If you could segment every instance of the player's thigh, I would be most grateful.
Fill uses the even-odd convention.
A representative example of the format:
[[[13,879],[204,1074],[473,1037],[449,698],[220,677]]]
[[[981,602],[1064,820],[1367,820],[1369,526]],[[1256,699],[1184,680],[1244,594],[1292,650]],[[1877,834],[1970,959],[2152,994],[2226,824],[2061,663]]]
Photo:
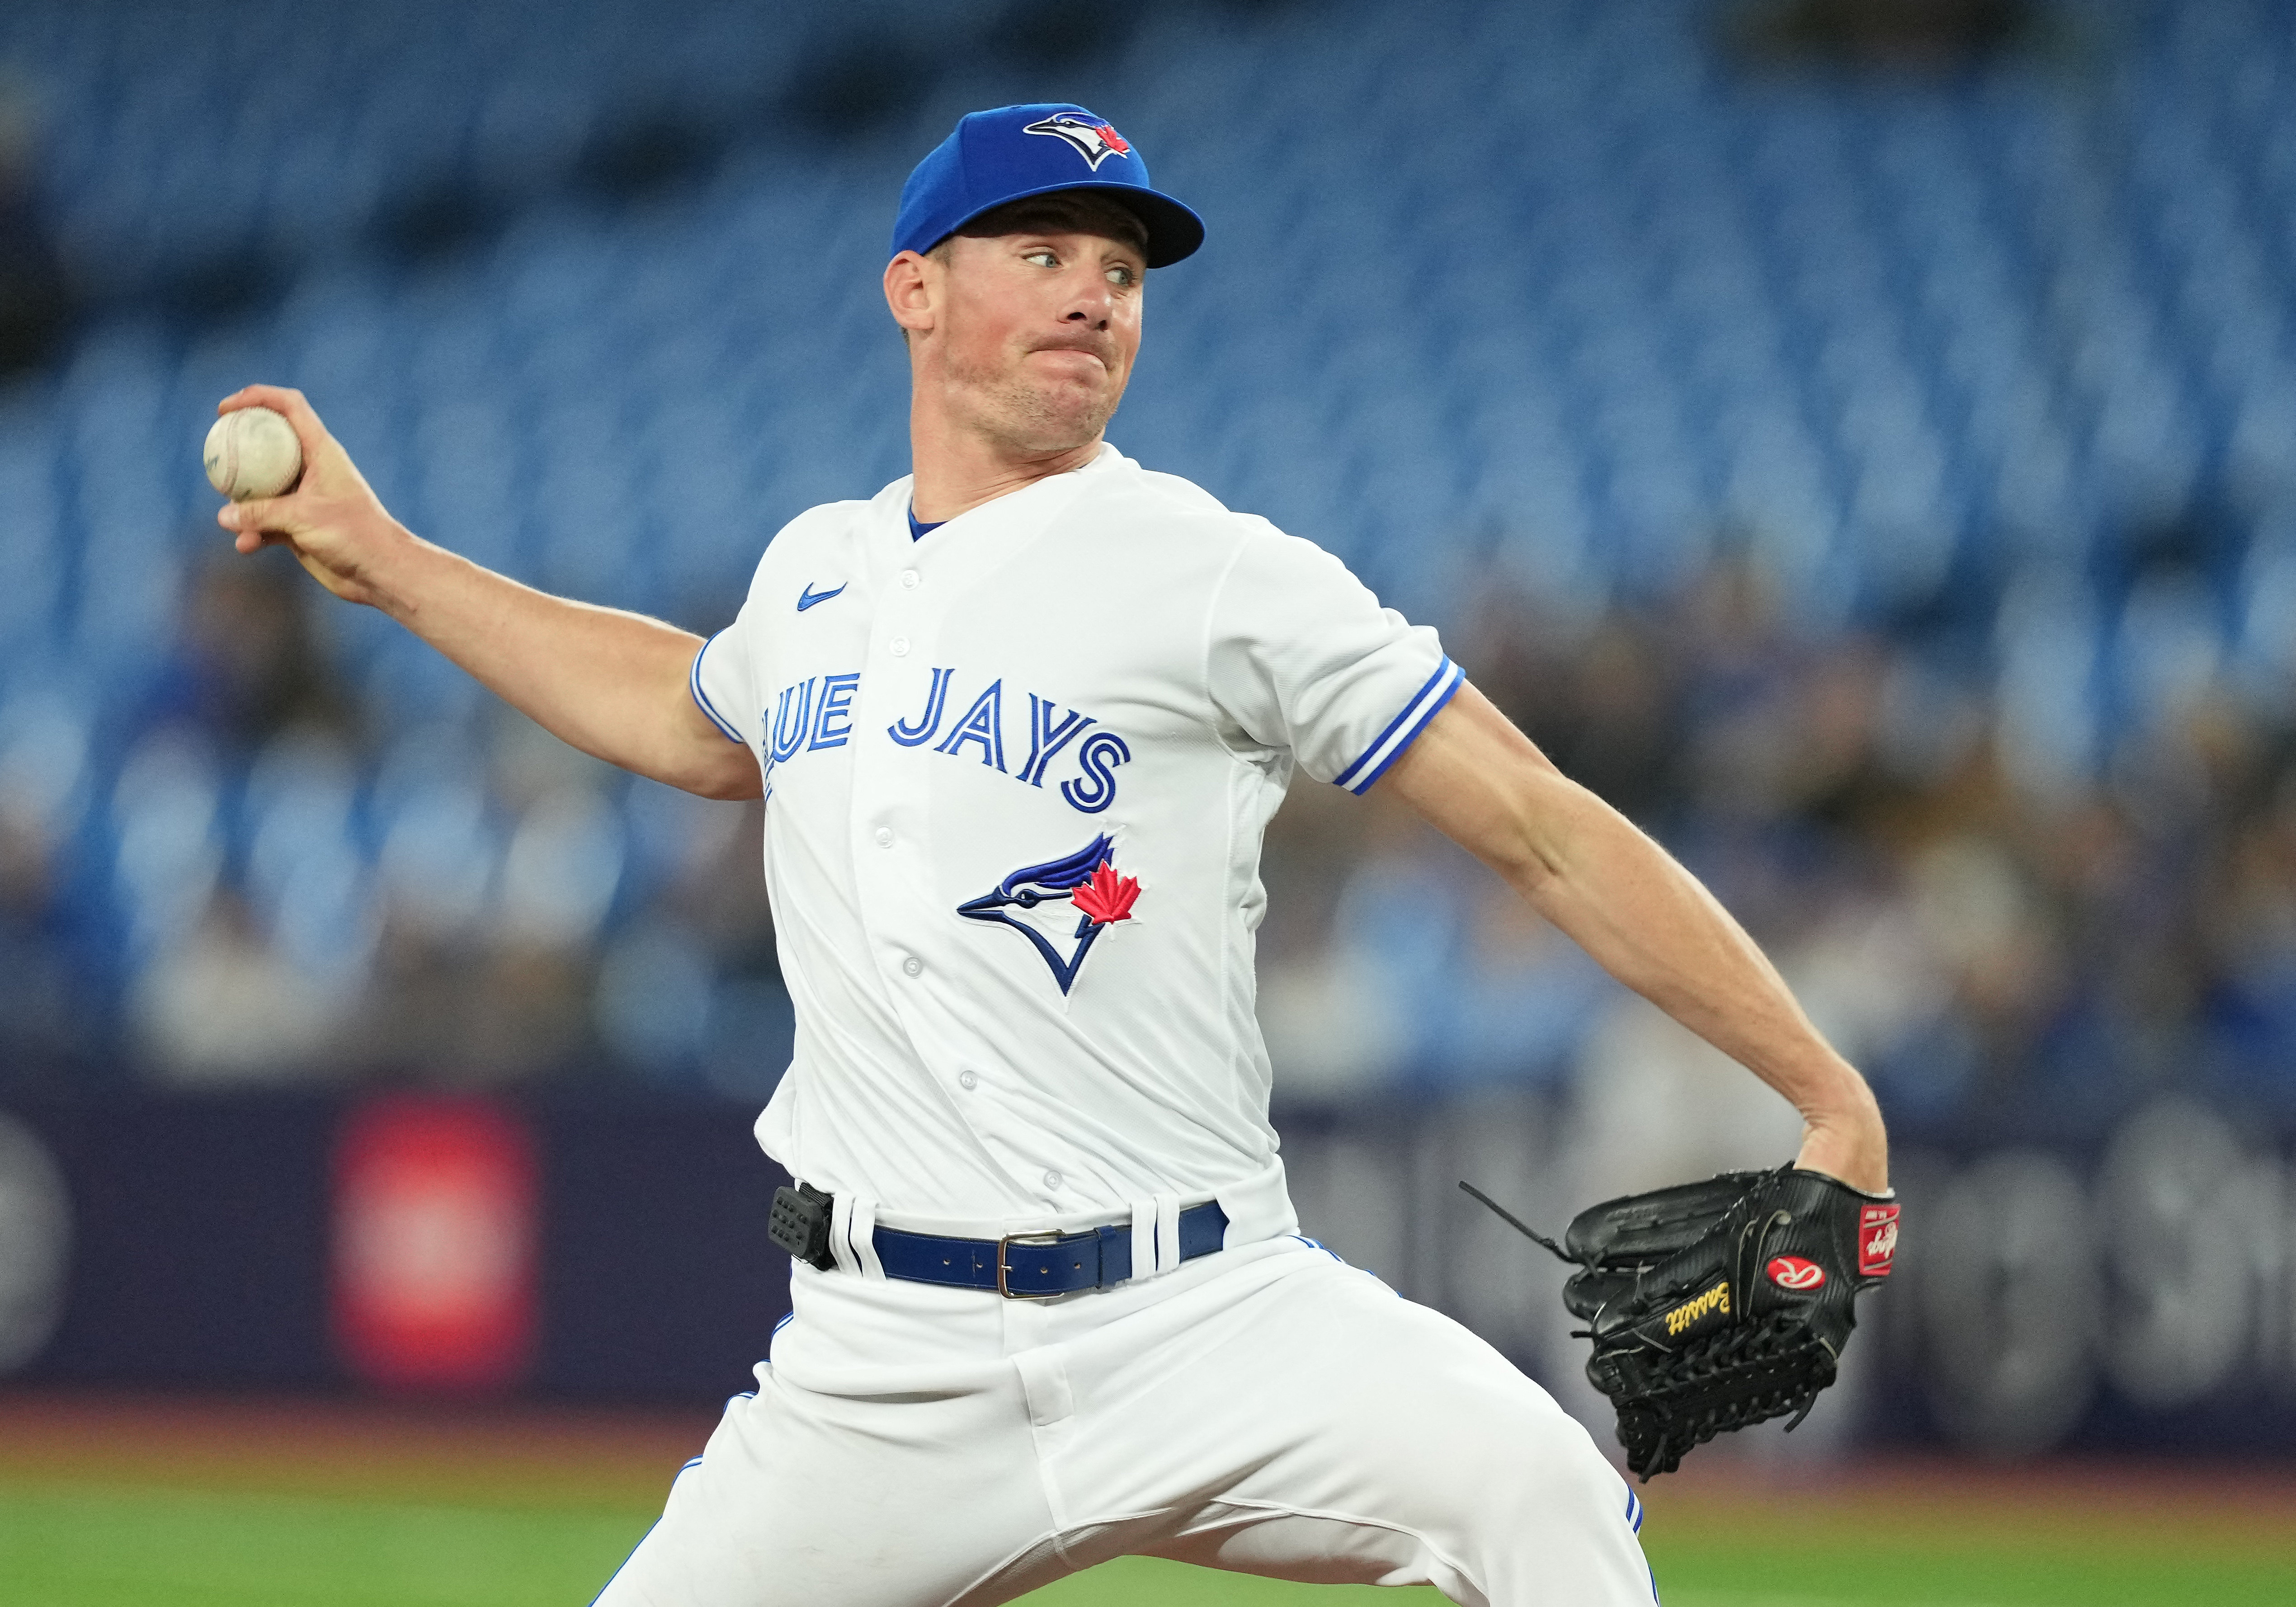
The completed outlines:
[[[597,1607],[933,1607],[955,1600],[1042,1540],[1051,1521],[1031,1462],[1025,1409],[996,1395],[864,1399],[823,1396],[780,1382],[765,1368],[758,1395],[734,1398],[699,1458],[678,1475],[661,1518],[597,1599]]]
[[[1178,1537],[1160,1551],[1211,1565],[1312,1580],[1436,1584],[1458,1601],[1649,1605],[1652,1592],[1635,1531],[1639,1514],[1622,1480],[1577,1423],[1488,1345],[1449,1318],[1399,1299],[1371,1275],[1328,1261],[1273,1286],[1249,1306],[1214,1361],[1173,1376],[1166,1421],[1204,1423],[1236,1465]]]

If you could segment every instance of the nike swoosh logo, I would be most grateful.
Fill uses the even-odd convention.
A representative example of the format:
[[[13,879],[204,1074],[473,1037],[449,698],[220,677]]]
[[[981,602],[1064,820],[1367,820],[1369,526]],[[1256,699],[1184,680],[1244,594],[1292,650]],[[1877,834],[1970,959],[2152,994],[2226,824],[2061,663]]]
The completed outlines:
[[[817,604],[826,602],[840,594],[847,587],[844,583],[832,590],[818,593],[813,591],[808,580],[796,603],[798,611],[804,611]]]

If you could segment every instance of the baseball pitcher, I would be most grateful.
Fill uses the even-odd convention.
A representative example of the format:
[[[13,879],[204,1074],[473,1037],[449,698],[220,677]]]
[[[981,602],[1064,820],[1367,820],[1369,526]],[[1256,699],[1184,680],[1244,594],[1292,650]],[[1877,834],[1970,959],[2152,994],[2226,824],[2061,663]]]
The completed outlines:
[[[294,424],[308,469],[292,494],[224,508],[241,552],[283,545],[332,594],[383,610],[568,742],[642,775],[713,798],[767,799],[763,856],[796,1022],[795,1054],[756,1132],[790,1176],[769,1230],[792,1254],[792,1314],[602,1602],[611,1607],[988,1607],[1119,1554],[1146,1554],[1306,1581],[1433,1585],[1459,1603],[1649,1604],[1637,1497],[1583,1430],[1480,1339],[1301,1237],[1285,1187],[1253,996],[1261,836],[1297,770],[1359,794],[1382,786],[1480,857],[1605,967],[1779,1091],[1805,1119],[1795,1192],[1718,1184],[1650,1227],[1574,1232],[1575,1282],[1666,1447],[1776,1407],[1778,1357],[1847,1332],[1838,1316],[1722,1353],[1711,1338],[1751,1308],[1768,1324],[1801,1292],[1751,1288],[1774,1260],[1802,1283],[1853,1253],[1816,1229],[1775,1237],[1827,1187],[1870,1205],[1886,1196],[1885,1136],[1866,1084],[1819,1036],[1745,932],[1664,850],[1557,769],[1477,692],[1429,628],[1406,622],[1317,546],[1126,457],[1103,438],[1140,350],[1147,275],[1196,251],[1204,225],[1151,183],[1142,151],[1084,107],[1040,103],[972,113],[917,167],[901,195],[882,290],[909,357],[914,472],[867,498],[811,508],[772,537],[734,624],[707,643],[656,620],[544,595],[427,543],[393,521],[299,394],[255,386],[221,407],[272,406]],[[1683,1391],[1745,1352],[1769,1372],[1685,1418]]]

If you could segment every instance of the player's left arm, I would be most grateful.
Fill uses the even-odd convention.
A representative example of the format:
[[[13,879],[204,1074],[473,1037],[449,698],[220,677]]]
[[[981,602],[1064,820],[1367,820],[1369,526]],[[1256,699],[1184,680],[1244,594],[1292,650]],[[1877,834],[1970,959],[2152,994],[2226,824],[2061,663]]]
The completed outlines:
[[[1888,1187],[1886,1136],[1877,1104],[1863,1077],[1822,1037],[1756,943],[1702,883],[1618,811],[1567,776],[1471,684],[1431,721],[1382,781],[1429,821],[1489,865],[1617,979],[1751,1070],[1793,1103],[1806,1124],[1798,1163],[1876,1193]]]

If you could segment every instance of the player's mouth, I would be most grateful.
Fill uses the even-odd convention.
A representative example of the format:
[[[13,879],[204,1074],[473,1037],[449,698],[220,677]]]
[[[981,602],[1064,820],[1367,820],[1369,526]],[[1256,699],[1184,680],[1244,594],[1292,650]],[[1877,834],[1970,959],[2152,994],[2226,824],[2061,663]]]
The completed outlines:
[[[1047,355],[1056,357],[1073,357],[1091,359],[1104,372],[1112,371],[1113,365],[1111,356],[1095,343],[1054,341],[1040,345],[1033,348],[1030,355]]]

